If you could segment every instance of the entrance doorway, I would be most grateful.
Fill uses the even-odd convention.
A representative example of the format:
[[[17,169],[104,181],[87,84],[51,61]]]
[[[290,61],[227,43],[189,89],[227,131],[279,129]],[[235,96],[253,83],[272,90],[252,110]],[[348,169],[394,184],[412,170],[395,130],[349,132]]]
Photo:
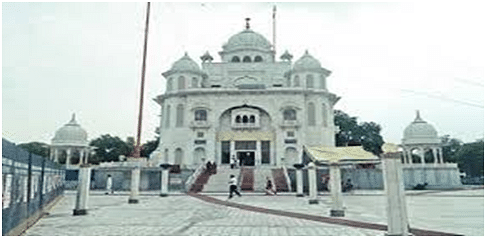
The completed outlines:
[[[255,152],[253,151],[244,151],[240,152],[237,152],[237,158],[239,161],[239,165],[242,166],[242,165],[247,166],[254,166],[255,164]]]

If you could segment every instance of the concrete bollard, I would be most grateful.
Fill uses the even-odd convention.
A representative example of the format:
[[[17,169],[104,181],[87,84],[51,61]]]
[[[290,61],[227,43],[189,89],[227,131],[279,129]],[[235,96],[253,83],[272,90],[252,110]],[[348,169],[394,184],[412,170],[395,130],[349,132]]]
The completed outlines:
[[[309,188],[309,204],[318,204],[317,195],[316,173],[316,167],[314,163],[312,161],[308,166],[308,170]]]
[[[395,236],[405,236],[409,235],[409,226],[406,207],[405,193],[399,151],[394,153],[387,153],[382,156],[384,167],[384,181],[387,203],[387,214],[388,226],[386,235]]]
[[[139,202],[138,195],[139,197],[139,193],[140,175],[140,169],[141,168],[137,167],[132,170],[131,181],[131,191],[130,196],[128,202],[130,204],[135,204]]]
[[[89,195],[90,186],[91,170],[88,165],[81,165],[79,170],[78,181],[78,189],[76,199],[75,208],[73,211],[73,215],[87,215],[87,207]]]
[[[168,192],[169,174],[169,170],[166,168],[162,168],[161,175],[161,191],[160,195],[161,197],[165,197],[168,196]]]
[[[302,164],[294,164],[294,166],[296,170],[296,188],[297,192],[296,196],[299,197],[304,197],[303,188],[303,173],[302,168],[306,165]]]
[[[343,204],[341,181],[341,179],[340,168],[338,164],[335,163],[330,165],[330,188],[332,203],[330,212],[330,216],[335,217],[344,217],[345,215]]]

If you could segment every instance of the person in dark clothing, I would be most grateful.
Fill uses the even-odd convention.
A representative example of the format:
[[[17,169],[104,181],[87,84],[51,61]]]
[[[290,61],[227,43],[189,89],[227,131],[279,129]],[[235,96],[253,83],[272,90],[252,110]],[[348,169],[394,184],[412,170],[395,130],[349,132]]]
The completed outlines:
[[[267,196],[268,195],[276,195],[277,193],[275,189],[273,188],[273,184],[270,178],[268,176],[267,178],[267,182],[265,190]]]
[[[349,191],[351,190],[353,186],[351,182],[351,179],[348,179],[346,183],[342,186],[342,191],[345,192]]]
[[[237,194],[240,198],[241,196],[241,195],[237,190],[237,181],[235,176],[234,175],[230,175],[230,179],[229,183],[230,185],[229,198],[230,200],[233,196],[233,192]]]
[[[209,160],[206,164],[206,173],[211,173],[211,169],[212,165],[210,161]]]

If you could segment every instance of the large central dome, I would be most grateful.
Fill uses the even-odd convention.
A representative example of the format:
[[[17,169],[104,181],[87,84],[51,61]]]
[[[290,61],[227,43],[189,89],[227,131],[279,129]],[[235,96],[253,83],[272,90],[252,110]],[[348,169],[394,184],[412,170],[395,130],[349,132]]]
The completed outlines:
[[[271,45],[269,41],[265,37],[260,34],[255,32],[250,29],[246,29],[241,32],[231,37],[230,38],[227,43],[223,45],[223,50],[228,52],[237,50],[250,49],[255,49],[262,50],[266,51],[271,50]]]
[[[81,146],[88,146],[87,133],[75,120],[75,116],[74,113],[70,122],[66,124],[57,131],[56,132],[54,137],[52,140],[52,145],[60,145]]]
[[[415,120],[408,126],[404,130],[402,142],[405,144],[435,144],[440,143],[440,139],[438,138],[438,134],[436,130],[433,126],[429,124],[425,121],[421,119],[419,112],[417,110],[417,115]]]

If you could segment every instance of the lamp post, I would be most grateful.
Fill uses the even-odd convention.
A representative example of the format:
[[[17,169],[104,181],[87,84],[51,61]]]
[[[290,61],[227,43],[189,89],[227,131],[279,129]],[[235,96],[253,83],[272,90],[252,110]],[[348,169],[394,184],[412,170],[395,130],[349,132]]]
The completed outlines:
[[[168,192],[169,174],[169,168],[173,165],[167,164],[169,163],[165,163],[160,165],[161,169],[162,167],[161,176],[161,191],[160,195],[161,197],[165,197],[168,196]]]

